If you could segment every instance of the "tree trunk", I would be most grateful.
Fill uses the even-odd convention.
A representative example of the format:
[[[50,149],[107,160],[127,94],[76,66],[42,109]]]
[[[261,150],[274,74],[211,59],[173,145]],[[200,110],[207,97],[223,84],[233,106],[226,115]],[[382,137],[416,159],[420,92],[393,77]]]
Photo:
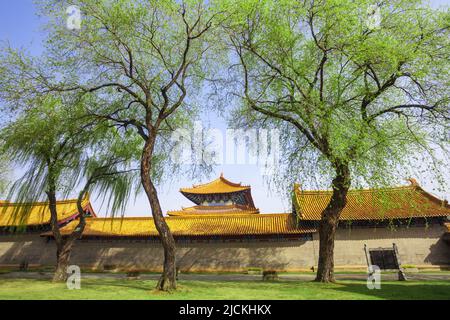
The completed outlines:
[[[91,184],[96,181],[92,179],[88,179],[88,181],[80,193],[77,200],[77,207],[79,219],[79,222],[67,239],[63,239],[59,228],[58,219],[56,192],[56,187],[55,168],[49,164],[48,167],[49,174],[47,179],[48,189],[46,192],[49,203],[49,209],[51,214],[50,221],[52,232],[57,249],[57,263],[55,273],[53,277],[53,282],[66,282],[68,278],[67,269],[69,264],[72,248],[75,242],[83,233],[86,223],[84,209],[81,204],[84,197],[88,191]]]
[[[72,245],[67,244],[69,243],[64,243],[62,247],[57,249],[57,264],[55,273],[52,281],[55,282],[66,282],[68,278],[67,267],[68,269],[71,252],[71,249]]]
[[[56,205],[56,191],[55,180],[53,176],[53,172],[51,167],[49,167],[48,190],[46,191],[49,202],[49,209],[51,214],[50,221],[53,237],[54,237],[57,250],[56,256],[57,260],[56,270],[53,278],[53,282],[63,282],[67,280],[67,276],[66,271],[69,258],[64,250],[65,244],[64,240],[63,240],[59,230],[58,219]]]
[[[75,242],[81,235],[84,230],[85,226],[85,219],[83,210],[78,212],[81,212],[79,222],[67,239],[63,240],[61,244],[57,246],[57,264],[55,273],[53,278],[53,282],[67,282],[68,276],[67,269],[69,265],[72,249]]]
[[[141,180],[152,210],[153,219],[164,249],[164,257],[163,272],[158,282],[156,289],[164,291],[176,290],[176,268],[175,245],[175,241],[163,216],[156,189],[151,178],[151,163],[156,135],[152,134],[146,141],[143,152],[141,162]]]
[[[329,203],[323,212],[319,227],[319,255],[318,268],[315,281],[322,282],[334,282],[334,246],[335,234],[340,215],[346,204],[347,199],[346,198],[350,185],[350,176],[349,169],[347,164],[336,165],[336,175],[333,181],[333,192]]]
[[[49,179],[49,190],[47,194],[49,202],[49,207],[51,214],[51,226],[57,249],[57,263],[55,272],[52,281],[55,282],[66,282],[68,278],[67,269],[69,265],[72,248],[75,241],[80,237],[84,230],[86,222],[84,214],[84,210],[81,205],[83,198],[87,191],[90,184],[87,184],[84,189],[80,193],[77,202],[77,207],[79,215],[79,222],[67,239],[63,239],[59,229],[57,214],[56,203],[55,183],[53,179]]]

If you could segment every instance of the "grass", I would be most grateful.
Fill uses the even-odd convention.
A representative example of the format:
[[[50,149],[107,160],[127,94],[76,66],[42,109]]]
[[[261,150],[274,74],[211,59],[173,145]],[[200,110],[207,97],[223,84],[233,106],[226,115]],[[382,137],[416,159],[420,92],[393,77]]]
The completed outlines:
[[[310,299],[400,299],[450,299],[450,281],[434,281],[382,282],[380,290],[368,290],[365,281],[340,281],[335,284],[323,284],[311,282],[283,281],[273,282],[251,281],[179,281],[179,290],[173,293],[158,293],[153,290],[157,282],[153,280],[130,280],[106,278],[100,279],[82,279],[81,290],[68,290],[64,284],[53,284],[49,280],[21,279],[0,279],[0,300],[17,299],[45,300],[52,299],[99,299],[104,300],[125,299],[162,299],[166,300],[201,299],[211,300],[216,299],[249,299],[253,300],[262,299],[289,299],[293,300]]]

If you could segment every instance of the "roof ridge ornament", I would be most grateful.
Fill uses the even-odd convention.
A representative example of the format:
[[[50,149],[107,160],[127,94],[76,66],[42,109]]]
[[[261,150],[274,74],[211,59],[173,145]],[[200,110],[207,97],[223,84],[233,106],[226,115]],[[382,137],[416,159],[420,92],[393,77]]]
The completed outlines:
[[[232,182],[224,177],[223,172],[221,172],[221,174],[219,178],[220,179],[215,180],[218,181],[216,180],[221,180],[226,183],[229,184],[237,186],[242,186],[242,182],[237,183],[233,182]]]
[[[416,179],[412,178],[408,178],[407,180],[411,183],[411,186],[419,186],[419,184]]]

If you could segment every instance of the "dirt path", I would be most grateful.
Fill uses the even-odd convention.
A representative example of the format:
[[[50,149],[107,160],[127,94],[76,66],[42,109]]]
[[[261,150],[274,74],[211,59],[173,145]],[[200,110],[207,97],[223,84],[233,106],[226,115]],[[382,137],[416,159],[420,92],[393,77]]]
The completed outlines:
[[[179,280],[212,281],[254,281],[261,280],[262,276],[260,275],[236,274],[180,274]],[[0,279],[51,279],[53,273],[33,272],[11,272],[0,274]],[[408,273],[407,276],[409,280],[419,280],[423,281],[430,280],[450,281],[450,273]],[[127,274],[121,273],[82,273],[82,277],[86,279],[100,279],[102,278],[125,279]],[[280,274],[279,277],[281,280],[294,281],[312,281],[315,275],[311,273],[312,274]],[[363,273],[355,274],[342,274],[336,273],[336,280],[363,280],[367,279],[367,275]],[[159,278],[159,274],[141,274],[139,279],[148,280],[155,280]],[[396,273],[384,273],[380,276],[385,280],[389,280],[393,281],[398,279]]]

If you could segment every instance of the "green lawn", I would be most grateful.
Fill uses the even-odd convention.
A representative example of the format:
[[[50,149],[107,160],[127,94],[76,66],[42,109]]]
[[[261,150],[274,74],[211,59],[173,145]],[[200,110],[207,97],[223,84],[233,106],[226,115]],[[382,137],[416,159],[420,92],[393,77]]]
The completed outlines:
[[[380,290],[368,290],[365,281],[341,281],[336,284],[320,284],[312,282],[280,281],[276,282],[248,281],[179,281],[179,290],[174,293],[156,293],[153,289],[156,283],[154,280],[90,279],[83,279],[80,290],[68,290],[64,284],[53,284],[48,280],[10,279],[0,279],[0,299],[135,299],[264,299],[450,299],[450,281],[431,281],[421,282],[417,281],[399,282],[395,281],[382,283]]]

